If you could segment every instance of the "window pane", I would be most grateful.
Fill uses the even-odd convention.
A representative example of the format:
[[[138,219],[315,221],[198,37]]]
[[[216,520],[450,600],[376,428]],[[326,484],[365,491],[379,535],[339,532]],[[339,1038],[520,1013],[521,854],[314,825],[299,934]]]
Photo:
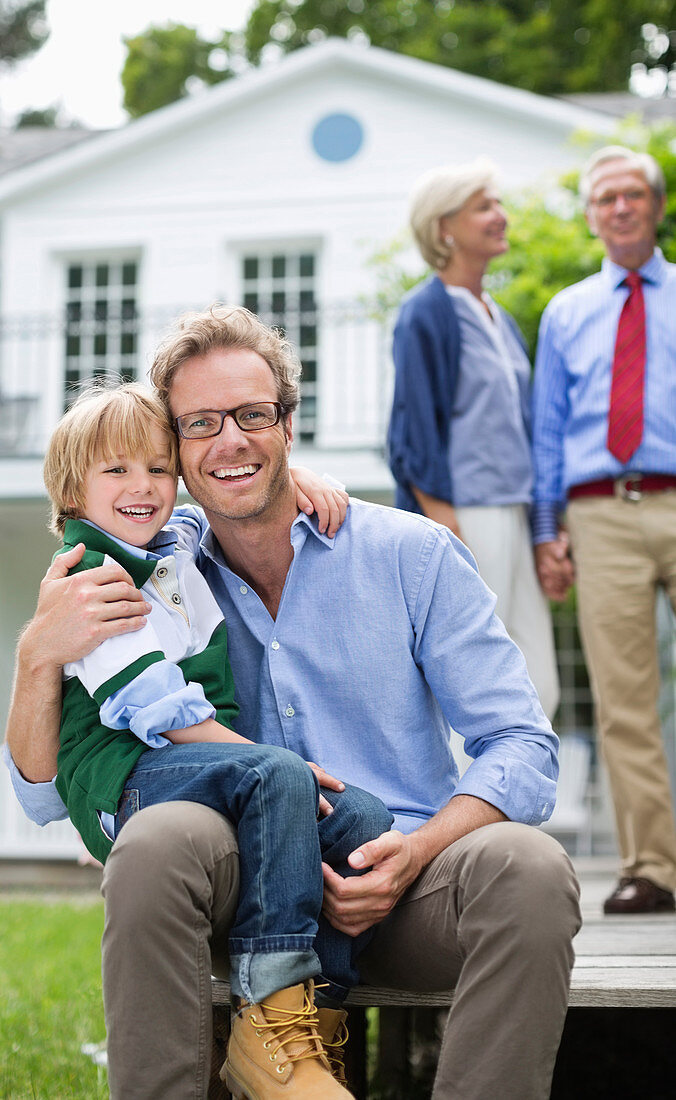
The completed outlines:
[[[300,276],[314,276],[314,256],[310,254],[300,255]]]
[[[88,379],[112,375],[133,379],[136,374],[136,360],[138,352],[138,327],[135,288],[138,265],[134,260],[109,262],[103,259],[97,262],[71,264],[66,267],[68,287],[65,305],[64,378],[66,386],[66,403],[73,400],[73,389]]]
[[[245,280],[253,280],[258,278],[258,259],[255,257],[245,257],[243,264],[243,272]]]
[[[286,257],[282,256],[274,256],[272,260],[272,272],[273,278],[284,278],[286,273]]]
[[[286,308],[286,294],[282,291],[275,291],[272,295],[272,311],[276,314],[280,314],[284,312]]]
[[[120,339],[120,351],[122,355],[133,355],[136,350],[136,334],[133,332],[122,332]]]

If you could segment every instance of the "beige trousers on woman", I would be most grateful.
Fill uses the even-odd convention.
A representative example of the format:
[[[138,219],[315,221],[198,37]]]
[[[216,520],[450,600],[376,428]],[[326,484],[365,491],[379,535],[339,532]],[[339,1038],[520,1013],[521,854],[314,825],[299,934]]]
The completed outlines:
[[[421,990],[455,988],[455,1001],[448,1018],[434,1094],[437,1100],[546,1100],[565,1015],[573,954],[571,942],[579,926],[578,887],[569,859],[555,840],[533,827],[505,823],[486,826],[461,839],[434,860],[380,928],[362,960],[364,980],[381,985]],[[211,1039],[211,972],[227,977],[227,935],[235,911],[238,883],[236,843],[231,825],[214,811],[193,803],[155,805],[138,813],[126,824],[105,866],[103,891],[107,908],[103,944],[103,976],[111,1098],[117,1100],[202,1100],[207,1094]]]
[[[552,624],[549,605],[541,590],[535,569],[531,533],[526,505],[505,505],[500,507],[486,506],[457,507],[456,512],[462,536],[476,560],[480,575],[497,597],[496,612],[504,624],[510,636],[523,653],[529,675],[535,687],[545,714],[552,721],[558,705],[560,691]]]

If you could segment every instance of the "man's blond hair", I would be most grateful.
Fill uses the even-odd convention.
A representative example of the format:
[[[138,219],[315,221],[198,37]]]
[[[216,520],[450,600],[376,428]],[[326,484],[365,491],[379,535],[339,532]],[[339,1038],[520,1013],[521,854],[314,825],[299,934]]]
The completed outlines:
[[[58,423],[48,445],[44,466],[44,482],[52,504],[50,528],[57,536],[62,537],[67,519],[82,517],[85,504],[85,485],[87,476],[96,462],[125,454],[130,457],[153,456],[154,446],[152,436],[153,428],[158,428],[166,435],[170,474],[178,478],[178,442],[164,405],[148,387],[139,383],[112,385],[108,382],[90,384],[80,394]]]
[[[279,331],[266,325],[246,308],[213,305],[202,312],[190,312],[180,317],[173,328],[158,348],[149,375],[151,381],[164,404],[169,409],[169,396],[174,375],[180,366],[190,359],[203,356],[216,349],[246,349],[256,352],[268,363],[277,387],[278,400],[284,409],[284,416],[293,412],[299,404],[301,364],[291,345]]]

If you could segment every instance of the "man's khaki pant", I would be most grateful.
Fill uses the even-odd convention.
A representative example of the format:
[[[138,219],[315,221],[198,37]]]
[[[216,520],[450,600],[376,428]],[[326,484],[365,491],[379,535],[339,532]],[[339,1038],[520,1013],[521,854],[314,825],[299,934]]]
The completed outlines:
[[[632,502],[610,497],[576,499],[568,506],[568,521],[577,575],[579,623],[594,696],[601,747],[608,770],[616,820],[623,875],[645,877],[672,892],[676,887],[676,832],[672,796],[658,710],[659,672],[656,626],[656,595],[658,586],[663,585],[676,609],[676,490],[647,495],[642,501]]]
[[[570,862],[558,842],[533,827],[504,823],[484,827],[455,843],[432,862],[379,930],[361,961],[365,982],[419,990],[457,988],[442,1047],[434,1100],[546,1100],[566,1012],[573,938],[579,926],[578,887]],[[211,809],[186,802],[158,805],[139,812],[126,824],[105,866],[103,891],[107,908],[103,944],[103,976],[111,1100],[203,1100],[207,1093],[211,1040],[211,972],[227,977],[227,936],[236,905],[238,878],[236,839],[229,823]]]

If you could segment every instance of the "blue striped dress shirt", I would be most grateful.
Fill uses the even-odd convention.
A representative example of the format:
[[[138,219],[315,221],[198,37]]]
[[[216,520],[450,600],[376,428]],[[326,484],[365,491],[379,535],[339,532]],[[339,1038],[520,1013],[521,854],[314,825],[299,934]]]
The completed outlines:
[[[641,267],[646,315],[646,362],[644,404],[644,430],[641,444],[625,465],[616,459],[606,447],[613,353],[619,317],[629,289],[622,284],[628,271],[605,258],[601,271],[555,295],[543,314],[537,351],[533,400],[533,446],[535,481],[533,515],[534,542],[539,543],[556,538],[559,513],[564,509],[569,487],[598,479],[619,477],[626,472],[676,474],[676,265],[667,262],[658,248],[648,262]]]

